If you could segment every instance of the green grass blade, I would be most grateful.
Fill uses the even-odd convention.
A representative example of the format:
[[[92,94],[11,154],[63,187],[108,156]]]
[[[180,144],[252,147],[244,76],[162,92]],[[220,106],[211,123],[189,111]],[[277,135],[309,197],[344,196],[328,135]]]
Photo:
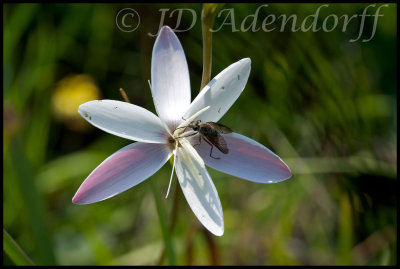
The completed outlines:
[[[32,230],[32,239],[36,247],[35,248],[38,263],[48,265],[55,264],[55,259],[52,244],[48,232],[45,216],[45,210],[41,202],[40,197],[35,184],[34,183],[35,176],[25,154],[21,137],[15,137],[12,143],[10,158],[12,159],[13,165],[16,173],[20,191],[24,200],[24,204],[26,205],[27,219]]]
[[[4,251],[7,255],[15,264],[16,265],[34,265],[33,261],[31,260],[21,248],[18,244],[4,228],[3,229],[3,247]]]

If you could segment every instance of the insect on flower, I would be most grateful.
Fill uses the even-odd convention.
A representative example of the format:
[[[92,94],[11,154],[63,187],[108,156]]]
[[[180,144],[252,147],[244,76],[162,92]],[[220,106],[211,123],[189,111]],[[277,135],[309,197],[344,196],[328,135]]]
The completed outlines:
[[[183,193],[191,209],[198,219],[209,231],[218,236],[224,234],[224,220],[222,207],[217,190],[207,170],[206,166],[249,181],[264,183],[275,183],[291,178],[291,170],[277,155],[261,144],[243,135],[233,132],[227,127],[216,123],[223,117],[245,88],[251,69],[251,58],[244,58],[228,66],[210,81],[193,100],[191,99],[190,80],[187,62],[182,46],[171,28],[163,26],[154,44],[151,62],[151,83],[149,83],[157,115],[142,107],[126,102],[111,100],[93,100],[80,105],[78,111],[84,119],[94,126],[114,135],[137,142],[131,143],[115,152],[96,167],[82,183],[72,199],[74,204],[90,204],[110,198],[142,182],[153,175],[174,155],[171,175],[167,192],[167,197],[175,170]],[[214,146],[220,150],[212,152]],[[207,143],[201,143],[202,138]],[[199,140],[195,135],[199,134]]]
[[[188,126],[181,127],[183,128],[192,128],[195,133],[184,134],[179,137],[186,137],[193,136],[199,133],[199,140],[198,144],[194,144],[193,146],[197,146],[201,144],[201,138],[211,146],[210,157],[216,159],[220,159],[220,157],[216,157],[212,156],[213,146],[217,147],[222,153],[226,154],[230,153],[225,140],[221,134],[225,134],[232,133],[232,130],[228,127],[224,126],[224,125],[213,122],[201,122],[201,120],[192,121]]]

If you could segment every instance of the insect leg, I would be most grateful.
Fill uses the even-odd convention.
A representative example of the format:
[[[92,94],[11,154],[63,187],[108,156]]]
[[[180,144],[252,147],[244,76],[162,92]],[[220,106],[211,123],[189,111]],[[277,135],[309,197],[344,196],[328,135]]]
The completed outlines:
[[[201,139],[202,135],[199,135],[199,143],[198,144],[194,144],[193,147],[196,146],[200,145],[201,143]]]
[[[206,141],[211,147],[210,153],[210,157],[214,158],[215,159],[220,159],[220,157],[213,157],[212,154],[213,146],[211,142],[210,143],[206,137],[204,137],[204,141]]]

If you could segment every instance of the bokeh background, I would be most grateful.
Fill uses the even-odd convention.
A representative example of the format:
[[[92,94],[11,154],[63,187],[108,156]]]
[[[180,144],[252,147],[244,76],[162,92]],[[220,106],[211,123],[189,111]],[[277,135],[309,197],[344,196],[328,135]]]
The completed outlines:
[[[3,264],[19,264],[25,261],[18,253],[24,253],[34,264],[61,265],[103,265],[168,264],[155,200],[161,201],[164,220],[169,226],[177,264],[270,265],[397,265],[397,168],[397,126],[396,3],[381,8],[374,38],[367,42],[374,27],[374,17],[367,15],[362,36],[357,42],[348,42],[359,35],[362,11],[370,4],[332,4],[320,10],[318,25],[329,15],[359,14],[343,33],[343,19],[332,32],[291,32],[290,23],[280,32],[281,20],[273,24],[277,29],[273,31],[240,31],[240,24],[246,16],[254,14],[260,4],[226,4],[222,8],[233,8],[237,32],[228,24],[213,34],[213,76],[235,61],[245,57],[252,58],[252,70],[245,90],[220,122],[268,147],[279,155],[291,168],[293,175],[289,180],[276,184],[256,184],[208,168],[219,193],[224,212],[225,235],[217,237],[204,230],[188,206],[175,178],[169,198],[164,200],[172,166],[168,164],[144,182],[110,199],[90,205],[74,205],[71,200],[77,189],[90,172],[107,157],[131,141],[108,134],[88,124],[77,112],[78,105],[97,98],[123,100],[118,88],[124,88],[133,103],[155,112],[149,88],[151,53],[155,38],[147,34],[156,33],[159,27],[162,8],[168,8],[165,23],[174,28],[178,20],[177,12],[170,18],[170,12],[177,8],[192,8],[198,17],[190,31],[177,32],[187,57],[190,73],[193,99],[199,91],[202,68],[201,3],[195,4],[7,4],[3,5],[3,250]],[[260,9],[256,22],[259,27],[267,15],[297,15],[298,26],[305,17],[314,13],[321,4],[270,4]],[[116,26],[116,14],[125,7],[136,9],[140,17],[140,24],[135,32],[123,32]],[[190,12],[183,12],[179,29],[187,29],[194,20]],[[215,18],[215,29],[223,24],[226,14]],[[374,15],[380,4],[368,8],[367,14]]]

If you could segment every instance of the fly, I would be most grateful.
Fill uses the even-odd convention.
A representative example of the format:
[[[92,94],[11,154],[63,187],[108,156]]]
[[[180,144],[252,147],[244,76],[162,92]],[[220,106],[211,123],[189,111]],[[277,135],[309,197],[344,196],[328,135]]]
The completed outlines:
[[[213,122],[201,122],[201,120],[197,120],[192,122],[187,126],[181,128],[193,128],[191,129],[197,133],[186,135],[185,137],[191,136],[199,134],[199,143],[192,146],[196,146],[201,144],[201,139],[207,142],[211,147],[210,153],[210,157],[217,159],[221,158],[212,156],[213,146],[217,147],[223,154],[228,154],[229,150],[227,144],[225,140],[221,134],[231,133],[233,131],[228,127],[224,126],[224,125]]]

